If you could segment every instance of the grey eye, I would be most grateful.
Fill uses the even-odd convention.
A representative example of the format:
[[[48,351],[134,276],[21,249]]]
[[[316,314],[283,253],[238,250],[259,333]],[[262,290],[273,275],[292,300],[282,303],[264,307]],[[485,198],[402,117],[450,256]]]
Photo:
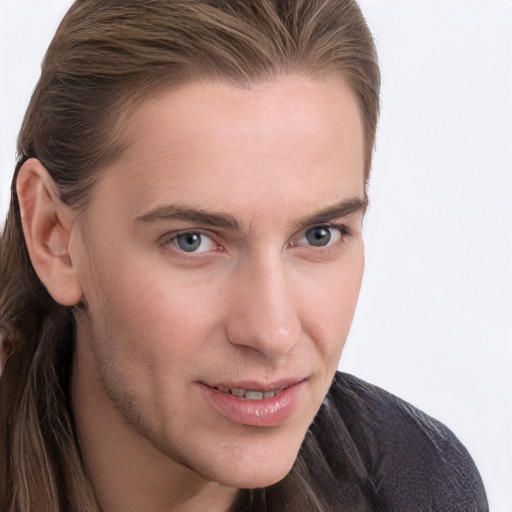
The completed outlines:
[[[202,235],[199,233],[184,233],[176,236],[175,241],[176,245],[182,250],[186,252],[195,252],[201,247],[202,239]]]
[[[332,236],[330,228],[324,227],[316,227],[307,231],[305,234],[306,239],[309,244],[313,246],[324,246],[328,245],[331,240]]]

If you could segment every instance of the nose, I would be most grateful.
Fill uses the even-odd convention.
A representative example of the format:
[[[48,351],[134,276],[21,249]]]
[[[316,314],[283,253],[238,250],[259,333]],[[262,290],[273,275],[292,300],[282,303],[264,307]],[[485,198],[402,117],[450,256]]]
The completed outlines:
[[[302,329],[296,302],[291,284],[291,275],[284,266],[281,256],[258,262],[248,261],[239,267],[232,277],[231,305],[226,325],[226,332],[227,338],[231,344],[248,347],[271,359],[277,359],[291,352],[300,340]]]

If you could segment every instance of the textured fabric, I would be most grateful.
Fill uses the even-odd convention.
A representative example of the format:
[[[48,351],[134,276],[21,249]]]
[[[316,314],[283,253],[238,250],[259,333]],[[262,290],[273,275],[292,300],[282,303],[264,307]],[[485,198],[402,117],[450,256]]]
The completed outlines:
[[[393,395],[379,388],[347,374],[337,373],[327,397],[312,427],[321,439],[323,430],[325,442],[331,444],[331,450],[339,458],[340,451],[348,453],[347,458],[351,463],[352,482],[342,494],[352,493],[352,504],[339,505],[335,510],[365,510],[399,512],[445,511],[450,512],[483,512],[489,510],[482,480],[474,463],[466,449],[446,426]],[[339,485],[343,486],[348,476],[347,469],[336,469],[334,460],[330,461],[326,460],[337,474]],[[339,450],[332,446],[333,439],[345,446]],[[326,434],[325,429],[332,429],[334,424],[339,432]],[[328,450],[328,446],[323,446],[322,451]]]

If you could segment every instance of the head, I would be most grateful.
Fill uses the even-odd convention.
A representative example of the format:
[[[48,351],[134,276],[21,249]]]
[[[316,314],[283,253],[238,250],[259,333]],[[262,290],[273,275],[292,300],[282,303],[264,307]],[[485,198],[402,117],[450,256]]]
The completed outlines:
[[[163,466],[175,463],[214,481],[237,488],[264,487],[284,479],[295,462],[300,445],[333,377],[357,299],[364,262],[360,232],[378,113],[379,75],[372,38],[354,1],[331,0],[238,2],[205,0],[103,1],[76,1],[62,23],[46,55],[41,76],[28,109],[19,138],[19,159],[13,181],[11,205],[0,247],[0,319],[11,347],[1,384],[3,481],[2,498],[6,510],[28,507],[38,496],[62,506],[94,500],[87,473],[96,462],[87,447],[88,395],[103,399],[102,413],[122,418],[134,434],[162,455]],[[273,392],[286,385],[283,418],[270,414],[263,401],[252,410],[233,412],[226,391],[236,386]],[[191,405],[212,404],[212,411],[187,410],[181,397],[189,395]]]

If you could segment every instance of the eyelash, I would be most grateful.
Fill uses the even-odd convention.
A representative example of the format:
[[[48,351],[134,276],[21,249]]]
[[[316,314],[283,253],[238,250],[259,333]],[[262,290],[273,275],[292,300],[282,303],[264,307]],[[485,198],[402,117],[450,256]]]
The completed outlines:
[[[333,223],[327,223],[329,224],[324,224],[312,226],[302,231],[300,238],[306,237],[308,232],[315,230],[320,230],[324,229],[329,230],[337,230],[340,236],[340,240],[334,242],[323,246],[307,245],[307,247],[312,247],[317,249],[326,251],[336,246],[345,242],[348,237],[350,237],[351,233],[349,229],[345,224]],[[291,246],[294,247],[301,247],[296,243],[292,243]]]
[[[345,242],[351,235],[351,231],[345,224],[329,223],[309,227],[301,231],[300,236],[294,238],[295,241],[290,243],[288,247],[295,248],[310,247],[325,251]],[[223,252],[219,250],[198,252],[194,251],[189,252],[182,249],[177,245],[177,241],[180,236],[189,235],[200,235],[198,236],[209,238],[214,245],[218,248],[223,246],[216,242],[215,237],[211,233],[207,233],[200,230],[196,230],[190,229],[171,233],[161,238],[161,245],[165,247],[171,245],[174,250],[180,254],[180,256],[189,259],[198,258],[205,253],[218,252]],[[307,233],[313,230],[320,230],[323,229],[331,230],[336,229],[340,235],[340,240],[328,244],[324,246],[307,245],[299,245],[296,241],[306,237]]]
[[[204,252],[188,252],[184,250],[177,246],[177,241],[180,236],[189,235],[200,235],[198,236],[209,238],[216,247],[221,247],[215,240],[213,236],[200,230],[195,230],[184,230],[172,233],[166,235],[162,238],[161,245],[165,247],[171,245],[173,249],[177,252],[182,256],[186,258],[196,258],[200,256]],[[211,250],[206,252],[212,252]]]

